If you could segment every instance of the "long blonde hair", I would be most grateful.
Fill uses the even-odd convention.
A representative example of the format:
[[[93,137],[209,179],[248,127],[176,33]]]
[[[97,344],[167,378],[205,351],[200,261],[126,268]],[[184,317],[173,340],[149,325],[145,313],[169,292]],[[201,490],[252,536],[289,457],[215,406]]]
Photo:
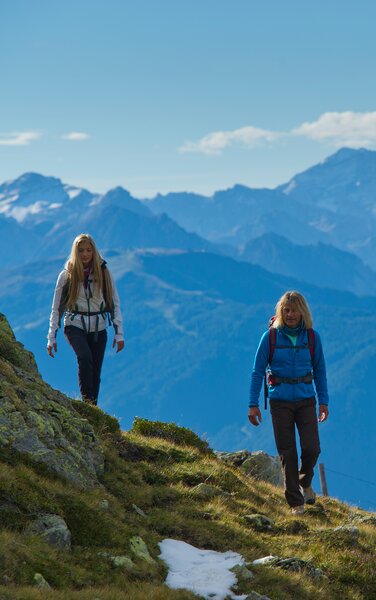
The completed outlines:
[[[113,301],[113,297],[111,280],[107,269],[102,270],[101,266],[104,260],[97,248],[93,238],[90,234],[82,233],[75,238],[72,245],[70,255],[65,267],[68,271],[69,285],[69,291],[67,301],[67,309],[74,310],[79,292],[79,288],[84,279],[84,271],[82,262],[79,256],[78,247],[81,242],[87,242],[91,245],[93,252],[93,277],[95,284],[103,293],[103,276],[105,279],[107,306],[111,308]]]
[[[304,296],[297,291],[286,291],[278,301],[276,305],[275,310],[276,317],[273,323],[273,327],[280,328],[284,327],[283,313],[283,309],[287,302],[293,303],[297,309],[302,315],[302,320],[305,328],[308,329],[312,328],[313,324],[313,321],[309,306]]]

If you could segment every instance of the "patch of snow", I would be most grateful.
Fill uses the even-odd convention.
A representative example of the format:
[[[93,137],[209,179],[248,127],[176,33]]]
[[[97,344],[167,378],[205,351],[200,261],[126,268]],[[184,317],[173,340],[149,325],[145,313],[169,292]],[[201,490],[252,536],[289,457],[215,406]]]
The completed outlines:
[[[159,299],[161,300],[157,300],[145,302],[145,304],[161,312],[166,320],[176,329],[181,332],[194,337],[198,337],[198,333],[194,331],[190,331],[184,328],[185,327],[177,322],[176,314],[180,306],[176,304],[166,304],[163,299]]]
[[[33,204],[25,207],[20,206],[20,207],[15,206],[9,210],[9,216],[11,216],[19,222],[22,222],[28,215],[40,213],[48,204],[47,202],[43,201],[38,201]]]
[[[290,194],[297,186],[295,180],[291,180],[287,186],[283,189],[283,193],[286,195]]]
[[[95,206],[101,203],[102,199],[103,199],[103,195],[99,195],[97,196],[96,196],[90,201],[89,206]]]
[[[165,584],[172,589],[186,589],[201,596],[207,600],[224,600],[228,598],[235,600],[245,600],[248,595],[235,595],[230,589],[237,584],[236,575],[229,570],[236,565],[244,565],[245,561],[241,555],[231,551],[222,553],[210,550],[199,549],[185,542],[171,539],[166,539],[159,543],[161,553],[159,557],[169,566],[169,571]]]
[[[6,203],[8,205],[11,203],[15,202],[18,200],[19,196],[19,194],[14,194],[10,195],[6,194],[2,194],[2,198],[6,198],[2,200],[2,204],[3,202]]]
[[[67,186],[66,188],[65,186],[65,190],[70,200],[72,200],[78,196],[79,196],[82,191],[80,188],[75,188]]]
[[[268,564],[269,563],[273,561],[276,557],[272,555],[271,555],[252,561],[252,564],[257,565],[261,564],[262,565]]]
[[[309,222],[309,225],[324,233],[328,233],[332,231],[336,227],[335,223],[330,223],[323,217],[318,220]]]
[[[352,243],[349,243],[348,246],[349,251],[357,253],[355,252],[360,248],[366,247],[371,241],[372,239],[370,236],[366,238]],[[376,206],[373,210],[373,212],[376,212]]]
[[[4,202],[5,203],[0,203],[0,213],[8,213],[8,211],[10,207],[10,205]]]

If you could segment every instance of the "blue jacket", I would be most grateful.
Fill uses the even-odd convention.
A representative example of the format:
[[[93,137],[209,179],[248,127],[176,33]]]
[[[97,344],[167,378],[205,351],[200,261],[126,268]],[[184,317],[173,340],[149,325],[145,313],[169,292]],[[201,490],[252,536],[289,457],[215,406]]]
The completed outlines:
[[[270,400],[295,402],[302,399],[312,397],[317,393],[319,404],[327,405],[329,400],[328,396],[325,363],[320,336],[317,331],[314,331],[315,340],[314,347],[314,356],[312,361],[308,340],[307,330],[303,329],[297,336],[296,348],[282,329],[277,329],[276,338],[276,345],[270,367],[273,375],[281,377],[302,377],[309,372],[313,373],[314,383],[282,383],[274,386],[268,385]],[[268,366],[270,350],[269,331],[266,331],[261,338],[256,354],[252,371],[250,391],[250,401],[249,406],[258,406],[260,392],[265,371]],[[281,349],[276,346],[286,346]]]

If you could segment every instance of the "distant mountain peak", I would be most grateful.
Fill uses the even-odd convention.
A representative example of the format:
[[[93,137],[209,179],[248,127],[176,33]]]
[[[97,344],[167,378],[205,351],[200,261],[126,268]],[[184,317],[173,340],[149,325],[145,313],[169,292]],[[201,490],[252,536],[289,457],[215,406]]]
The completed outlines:
[[[374,151],[364,148],[360,148],[356,149],[347,147],[343,147],[333,154],[327,157],[322,163],[328,164],[332,164],[340,162],[344,160],[352,159],[353,158],[363,156],[367,154],[369,155],[376,154]]]
[[[153,216],[150,210],[143,202],[132,196],[129,191],[118,185],[117,187],[110,189],[107,193],[100,197],[98,199],[95,204],[110,205],[122,208],[143,216],[149,217]]]
[[[27,186],[32,189],[36,187],[46,187],[52,184],[56,185],[62,185],[62,182],[59,178],[51,176],[46,176],[36,172],[26,172],[14,180],[8,182],[8,184],[12,184],[14,187],[19,186]]]

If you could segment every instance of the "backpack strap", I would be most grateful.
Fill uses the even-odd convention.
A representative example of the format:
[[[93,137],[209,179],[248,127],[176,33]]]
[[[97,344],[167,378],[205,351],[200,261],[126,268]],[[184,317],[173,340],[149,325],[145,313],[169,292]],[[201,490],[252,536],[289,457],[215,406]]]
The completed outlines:
[[[272,361],[276,345],[277,331],[272,325],[269,329],[269,361],[268,363],[270,367]]]
[[[307,329],[307,333],[308,341],[312,365],[314,360],[315,342],[315,336],[314,331],[312,328],[308,328],[310,329]]]
[[[104,299],[105,305],[105,312],[107,313],[110,327],[112,325],[116,326],[113,324],[114,316],[114,306],[113,301],[111,306],[108,302],[107,286],[107,282],[105,274],[105,272],[107,269],[106,265],[106,261],[103,261],[101,265],[102,275],[102,291]]]
[[[269,323],[269,356],[268,363],[270,367],[273,358],[274,352],[276,345],[277,330],[272,325],[274,318],[272,318]],[[265,370],[264,379],[264,406],[265,410],[267,409],[268,391],[267,374]]]

